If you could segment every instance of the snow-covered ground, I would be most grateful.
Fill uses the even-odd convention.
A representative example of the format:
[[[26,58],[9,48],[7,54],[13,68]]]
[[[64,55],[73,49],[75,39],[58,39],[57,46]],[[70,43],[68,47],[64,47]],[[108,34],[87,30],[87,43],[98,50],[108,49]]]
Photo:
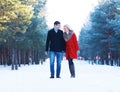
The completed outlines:
[[[89,65],[87,62],[83,61],[79,61],[75,60],[76,76],[76,78],[70,78],[69,70],[68,69],[68,65],[67,61],[64,60],[62,63],[61,78],[62,79],[50,79],[49,76],[49,61],[46,62],[42,65],[34,65],[26,66],[28,65],[22,66],[18,70],[13,71],[12,72],[11,67],[6,67],[0,66],[0,92],[120,92],[120,67],[114,67],[103,65],[105,66],[99,65]]]

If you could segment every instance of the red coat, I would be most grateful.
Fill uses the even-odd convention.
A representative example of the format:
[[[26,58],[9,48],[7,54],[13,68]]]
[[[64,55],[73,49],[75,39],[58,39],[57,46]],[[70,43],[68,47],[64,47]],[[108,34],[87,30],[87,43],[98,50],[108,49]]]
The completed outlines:
[[[66,58],[67,60],[69,56],[71,59],[77,59],[77,50],[79,50],[79,48],[77,40],[76,35],[73,33],[71,37],[67,42],[66,40]]]

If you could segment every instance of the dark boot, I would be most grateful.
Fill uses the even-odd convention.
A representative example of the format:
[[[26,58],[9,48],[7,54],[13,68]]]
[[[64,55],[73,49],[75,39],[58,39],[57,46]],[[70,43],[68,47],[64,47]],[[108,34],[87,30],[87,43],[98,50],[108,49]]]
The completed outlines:
[[[71,74],[71,78],[75,78],[75,69],[74,64],[70,65],[69,64],[69,69]]]

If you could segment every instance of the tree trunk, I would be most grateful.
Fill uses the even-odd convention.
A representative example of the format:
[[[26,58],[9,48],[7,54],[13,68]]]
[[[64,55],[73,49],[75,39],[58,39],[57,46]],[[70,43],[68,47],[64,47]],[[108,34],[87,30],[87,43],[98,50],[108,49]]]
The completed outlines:
[[[16,64],[18,64],[17,57],[17,49],[16,48],[12,48],[12,70],[16,69],[17,70],[18,69],[18,65]]]

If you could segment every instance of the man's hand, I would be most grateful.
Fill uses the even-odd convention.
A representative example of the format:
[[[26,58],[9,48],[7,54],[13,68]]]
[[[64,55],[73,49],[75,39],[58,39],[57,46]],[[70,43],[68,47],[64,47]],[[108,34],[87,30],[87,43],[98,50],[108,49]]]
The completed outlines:
[[[45,51],[45,55],[48,55],[48,51]]]

